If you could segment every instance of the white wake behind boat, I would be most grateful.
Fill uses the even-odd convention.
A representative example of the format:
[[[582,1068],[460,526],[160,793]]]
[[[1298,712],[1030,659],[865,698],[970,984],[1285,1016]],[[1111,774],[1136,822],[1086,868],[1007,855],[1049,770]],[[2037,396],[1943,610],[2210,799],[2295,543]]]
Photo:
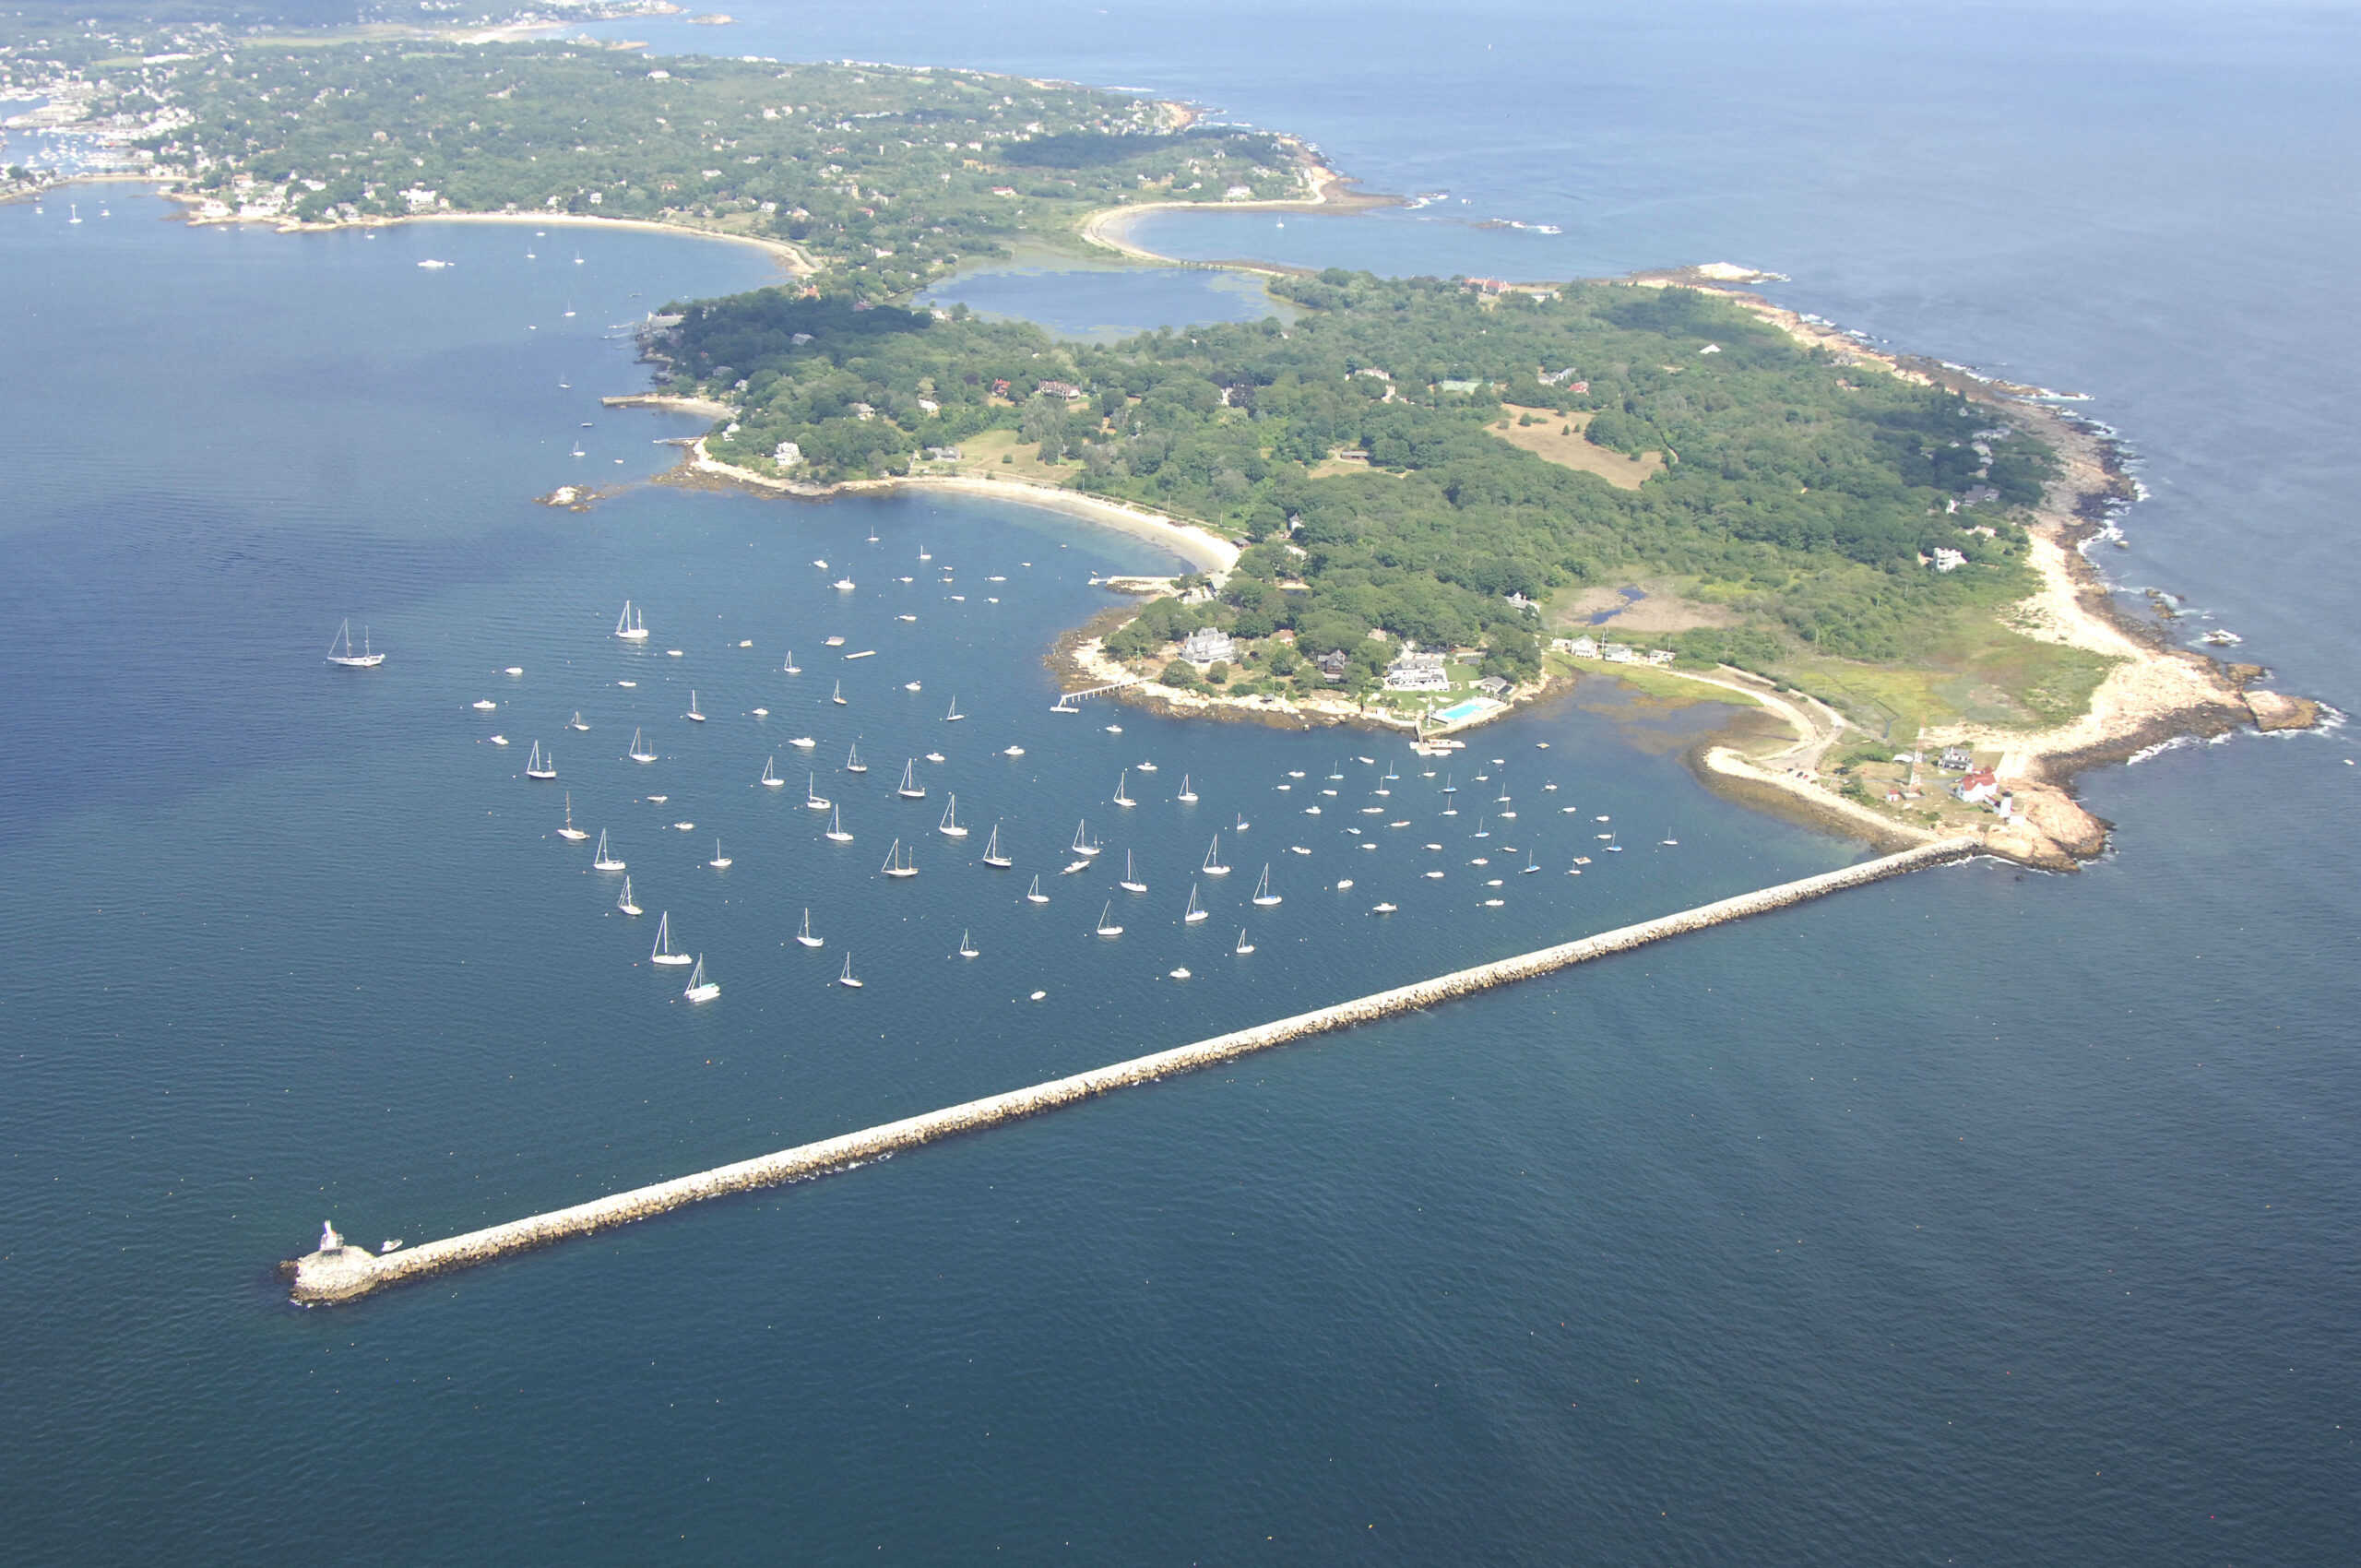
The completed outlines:
[[[657,965],[670,966],[687,965],[694,961],[690,955],[673,953],[669,944],[669,910],[659,915],[659,925],[655,945],[650,955],[650,962]]]
[[[649,635],[645,625],[640,612],[626,599],[613,636],[619,639],[635,642],[647,640]]]
[[[1003,852],[998,845],[997,837],[998,826],[996,823],[989,837],[981,858],[981,863],[994,869],[1009,869],[1013,864],[1013,859]]]
[[[812,932],[810,914],[808,907],[803,911],[801,925],[795,939],[800,944],[809,948],[816,948],[824,945],[824,940]]]
[[[968,836],[968,829],[955,823],[955,808],[956,797],[955,793],[948,797],[944,814],[939,826],[939,830],[943,836],[958,838]]]
[[[560,837],[571,841],[580,841],[587,837],[587,831],[576,828],[572,823],[570,806],[570,790],[565,797],[564,824],[557,833]]]
[[[683,992],[684,998],[694,1003],[700,1003],[713,999],[720,993],[718,985],[707,979],[700,954],[695,960]]]
[[[601,829],[594,858],[594,869],[604,872],[617,872],[624,870],[626,862],[612,854],[609,847],[607,831]]]
[[[327,662],[341,667],[357,669],[374,668],[383,664],[386,656],[374,654],[369,647],[368,629],[364,624],[363,649],[356,655],[350,647],[349,619],[342,624],[338,638],[332,640],[326,658]]]

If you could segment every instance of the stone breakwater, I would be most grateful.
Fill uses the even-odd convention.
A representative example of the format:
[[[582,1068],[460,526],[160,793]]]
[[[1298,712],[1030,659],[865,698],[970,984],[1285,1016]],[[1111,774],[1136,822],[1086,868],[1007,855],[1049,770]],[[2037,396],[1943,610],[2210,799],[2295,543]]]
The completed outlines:
[[[1957,837],[1827,873],[1103,1067],[386,1254],[339,1243],[291,1263],[294,1301],[309,1304],[345,1301],[381,1289],[647,1218],[703,1200],[842,1170],[947,1137],[1042,1113],[1103,1094],[1214,1065],[1272,1047],[1410,1012],[1676,936],[1981,852],[1978,839]]]

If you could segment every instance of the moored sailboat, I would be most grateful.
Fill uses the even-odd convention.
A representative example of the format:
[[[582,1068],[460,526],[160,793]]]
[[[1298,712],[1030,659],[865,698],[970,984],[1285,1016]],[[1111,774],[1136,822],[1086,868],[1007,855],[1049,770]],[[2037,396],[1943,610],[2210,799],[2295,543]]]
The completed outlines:
[[[625,600],[613,636],[619,639],[629,641],[645,641],[649,636],[640,613],[630,600]]]
[[[374,654],[369,647],[368,628],[364,626],[363,650],[356,655],[350,647],[349,619],[342,624],[338,637],[332,641],[326,658],[326,662],[345,668],[364,669],[381,666],[386,656]]]
[[[808,907],[803,910],[801,925],[795,939],[799,944],[809,948],[816,948],[824,944],[824,940],[812,932],[810,912]]]
[[[1123,929],[1120,924],[1111,923],[1109,918],[1111,909],[1111,900],[1102,908],[1102,914],[1095,929],[1095,933],[1103,938],[1120,937]]]
[[[683,717],[693,721],[702,723],[706,721],[706,718],[698,708],[695,690],[693,688],[689,707]]]
[[[726,869],[732,864],[732,861],[723,853],[720,841],[717,837],[715,857],[707,862],[711,868],[718,870]]]
[[[1183,803],[1195,803],[1200,797],[1192,790],[1189,775],[1184,772],[1184,778],[1180,790],[1175,798],[1177,802]]]
[[[1113,803],[1122,807],[1130,807],[1135,804],[1134,800],[1127,795],[1128,768],[1120,776],[1118,789],[1112,798]]]
[[[658,759],[656,754],[647,746],[640,729],[636,728],[627,754],[631,760],[640,763],[651,763]]]
[[[1197,885],[1192,884],[1188,904],[1183,916],[1184,923],[1197,923],[1209,918],[1209,912],[1200,907]]]
[[[832,842],[848,843],[852,841],[853,836],[848,832],[842,829],[840,818],[840,806],[832,806],[831,826],[824,836]]]
[[[895,878],[908,878],[918,873],[909,854],[902,849],[897,837],[889,849],[889,854],[881,869],[884,875]]]
[[[1133,869],[1133,851],[1126,849],[1126,869],[1124,876],[1118,885],[1124,890],[1134,893],[1144,893],[1147,890],[1145,884],[1137,880]]]
[[[816,774],[807,773],[807,796],[805,805],[810,809],[818,810],[832,809],[832,801],[816,795]]]
[[[1272,893],[1269,888],[1270,872],[1267,862],[1252,900],[1254,905],[1261,907],[1275,906],[1282,901],[1281,896]]]
[[[951,700],[949,710],[945,716],[945,721],[962,721],[966,716],[958,711],[955,694]]]
[[[1037,904],[1046,904],[1049,900],[1049,897],[1040,891],[1038,873],[1035,874],[1026,897],[1027,901]]]
[[[848,748],[848,758],[843,770],[848,773],[859,775],[866,773],[869,769],[867,764],[858,757],[857,742]]]
[[[1253,944],[1249,941],[1246,927],[1241,929],[1233,951],[1238,956],[1252,954],[1255,949]]]
[[[1072,847],[1072,852],[1085,859],[1095,857],[1099,851],[1100,847],[1097,841],[1086,838],[1086,819],[1078,821],[1076,833]]]
[[[526,769],[527,778],[538,781],[551,781],[557,778],[552,754],[545,755],[539,742],[534,741]]]
[[[775,755],[767,757],[759,783],[766,787],[778,788],[783,787],[784,779],[776,774]]]
[[[1212,840],[1201,869],[1203,873],[1208,875],[1226,875],[1229,873],[1230,867],[1218,861],[1218,833]]]
[[[955,823],[955,809],[956,798],[955,793],[948,797],[944,814],[939,826],[939,832],[945,836],[956,838],[967,837],[969,829]]]
[[[981,858],[981,863],[994,869],[1009,869],[1013,864],[1013,859],[1001,851],[997,840],[998,824],[996,823],[991,834]]]
[[[579,841],[587,837],[587,831],[576,828],[571,819],[570,790],[565,797],[564,826],[557,830],[557,836],[569,841]]]
[[[926,788],[915,779],[914,773],[915,758],[906,761],[905,774],[897,789],[897,794],[906,799],[923,799],[926,793]]]
[[[979,950],[974,947],[970,940],[968,932],[964,929],[956,953],[961,958],[971,959],[979,956]]]
[[[602,828],[594,856],[594,869],[604,872],[618,872],[625,869],[626,862],[610,851],[607,831]]]
[[[707,979],[700,954],[695,960],[683,992],[684,998],[694,1003],[701,1003],[718,997],[719,991],[718,984]]]
[[[650,962],[657,965],[672,966],[685,965],[694,962],[690,955],[673,953],[669,944],[669,910],[659,915],[659,925],[655,944],[650,956]]]
[[[626,874],[616,907],[622,912],[629,916],[636,917],[643,912],[634,900],[630,880]]]
[[[860,989],[864,983],[854,976],[850,956],[848,952],[836,983],[848,989]]]

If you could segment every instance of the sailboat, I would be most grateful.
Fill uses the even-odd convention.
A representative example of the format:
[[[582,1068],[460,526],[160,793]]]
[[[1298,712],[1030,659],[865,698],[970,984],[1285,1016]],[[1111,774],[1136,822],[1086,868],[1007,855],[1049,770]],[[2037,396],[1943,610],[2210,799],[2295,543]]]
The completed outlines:
[[[1049,897],[1040,891],[1038,875],[1037,873],[1026,897],[1027,901],[1043,905],[1049,901]]]
[[[733,861],[722,852],[721,842],[717,837],[715,857],[707,862],[710,867],[717,870],[727,869]]]
[[[949,710],[945,716],[945,721],[962,721],[966,716],[960,713],[957,708],[955,694],[952,699]]]
[[[1520,874],[1530,874],[1537,873],[1540,869],[1537,863],[1537,851],[1528,850],[1529,864],[1521,871]]]
[[[1457,793],[1457,788],[1451,780],[1451,775],[1446,772],[1446,784],[1442,789],[1442,792],[1447,795]]]
[[[1484,826],[1485,819],[1479,814],[1478,829],[1470,836],[1475,838],[1486,838],[1489,837],[1489,831]]]
[[[956,838],[967,837],[968,829],[955,823],[955,793],[948,797],[945,813],[939,826],[939,831],[944,836]]]
[[[914,776],[914,759],[907,760],[905,773],[896,791],[903,799],[923,799],[926,793],[924,786],[916,781]]]
[[[1679,842],[1677,838],[1669,836],[1671,831],[1667,828],[1667,837],[1658,841],[1660,845],[1667,847],[1677,847]]]
[[[1197,923],[1209,918],[1209,912],[1201,908],[1198,898],[1197,885],[1193,884],[1184,915],[1184,923]]]
[[[1180,803],[1195,803],[1200,797],[1192,790],[1189,776],[1185,772],[1181,790],[1175,798]]]
[[[659,925],[654,948],[651,953],[650,962],[657,965],[672,966],[684,965],[693,962],[692,956],[673,953],[669,947],[669,910],[659,915]]]
[[[841,694],[841,683],[840,680],[836,683],[832,696],[832,702],[838,706],[847,706],[847,701]]]
[[[684,998],[694,1003],[702,1003],[718,996],[719,986],[706,978],[701,954],[695,960],[683,992]]]
[[[1086,836],[1086,819],[1078,822],[1076,833],[1071,849],[1076,855],[1086,859],[1097,856],[1100,847],[1096,841],[1088,840]]]
[[[824,940],[813,934],[811,929],[810,912],[807,906],[803,912],[801,926],[795,939],[801,944],[809,948],[816,948],[824,944]]]
[[[590,727],[582,719],[577,709],[574,714],[568,728],[579,732],[587,732]]]
[[[794,661],[792,651],[790,649],[787,654],[782,672],[789,674],[801,674],[801,669]]]
[[[1255,950],[1254,944],[1248,940],[1248,933],[1246,928],[1241,928],[1233,952],[1239,956],[1250,955]]]
[[[1615,836],[1611,831],[1608,835],[1605,836],[1608,841],[1606,846],[1607,852],[1622,852],[1622,847],[1614,841]]]
[[[1124,769],[1119,780],[1118,790],[1112,800],[1114,803],[1123,807],[1130,807],[1135,804],[1134,800],[1127,795],[1128,769]]]
[[[606,872],[618,872],[625,869],[626,862],[613,855],[610,849],[606,831],[602,828],[594,857],[594,869]]]
[[[1281,897],[1269,891],[1269,867],[1267,862],[1252,900],[1254,905],[1261,907],[1275,906],[1281,902]]]
[[[627,874],[616,908],[627,915],[635,917],[642,913],[641,908],[634,901],[630,881]]]
[[[1207,875],[1228,875],[1231,867],[1218,862],[1218,834],[1216,834],[1209,846],[1208,851],[1201,869],[1202,873]]]
[[[374,668],[383,664],[386,656],[374,654],[369,647],[368,628],[364,626],[363,650],[356,656],[350,648],[349,619],[342,624],[338,637],[332,641],[326,658],[326,662],[345,668]]]
[[[635,733],[628,754],[631,760],[641,763],[651,763],[658,759],[657,754],[646,745],[640,730],[635,727]]]
[[[840,843],[848,843],[852,841],[853,836],[841,828],[840,816],[840,807],[832,807],[832,815],[831,826],[825,835],[830,841]]]
[[[1118,884],[1123,890],[1134,893],[1145,893],[1146,885],[1136,879],[1133,861],[1133,852],[1127,849],[1125,877]]]
[[[777,775],[775,767],[775,755],[766,758],[765,765],[758,782],[764,786],[775,788],[784,787],[784,780]]]
[[[1013,864],[1013,859],[1001,851],[997,842],[997,822],[991,834],[981,858],[981,863],[994,869],[1009,869]]]
[[[889,849],[889,854],[881,870],[884,875],[896,878],[908,878],[918,873],[907,852],[903,851],[897,837]]]
[[[848,748],[848,759],[844,766],[844,771],[856,775],[864,774],[869,770],[868,766],[858,757],[857,743]]]
[[[850,955],[848,953],[836,984],[852,989],[860,989],[863,983],[853,975]]]
[[[1095,929],[1096,934],[1106,939],[1121,936],[1123,928],[1119,924],[1110,923],[1109,917],[1111,908],[1111,899],[1102,909],[1102,915]]]
[[[580,841],[587,837],[587,832],[575,827],[571,820],[569,790],[565,798],[564,825],[557,832],[559,837],[569,841]]]
[[[630,600],[626,600],[613,635],[619,639],[629,641],[645,641],[649,636],[640,614]]]
[[[807,773],[807,798],[805,803],[808,808],[815,810],[832,809],[832,803],[830,800],[816,795],[816,778],[814,774]]]
[[[527,778],[540,781],[553,781],[557,777],[552,754],[545,756],[539,742],[534,741],[526,771]]]
[[[695,691],[692,689],[691,700],[687,712],[682,716],[693,721],[703,723],[707,719],[698,709]]]
[[[1241,814],[1235,814],[1234,832],[1242,833],[1248,830],[1250,826]]]
[[[971,959],[980,955],[979,950],[972,945],[967,931],[964,929],[956,953],[962,958]]]

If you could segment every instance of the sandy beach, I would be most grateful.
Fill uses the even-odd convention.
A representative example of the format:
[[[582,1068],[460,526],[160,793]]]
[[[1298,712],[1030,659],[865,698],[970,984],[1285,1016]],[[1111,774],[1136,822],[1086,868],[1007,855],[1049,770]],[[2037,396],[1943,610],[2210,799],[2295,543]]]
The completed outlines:
[[[1145,249],[1128,239],[1128,230],[1141,216],[1168,211],[1231,212],[1246,211],[1347,213],[1401,204],[1398,197],[1360,194],[1349,189],[1347,179],[1323,166],[1311,165],[1304,172],[1312,193],[1305,197],[1241,201],[1155,201],[1103,209],[1084,220],[1077,232],[1084,241],[1135,260],[1166,266],[1217,265],[1225,269],[1284,276],[1300,272],[1301,268],[1244,261],[1225,261],[1217,264],[1187,262]]]

